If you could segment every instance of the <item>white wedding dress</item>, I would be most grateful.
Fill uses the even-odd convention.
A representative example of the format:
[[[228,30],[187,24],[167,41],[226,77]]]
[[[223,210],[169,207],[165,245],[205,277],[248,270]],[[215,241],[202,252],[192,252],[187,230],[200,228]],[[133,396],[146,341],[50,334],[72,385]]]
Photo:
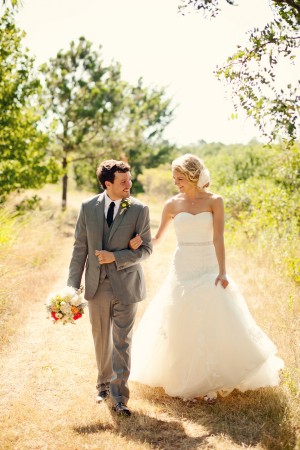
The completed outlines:
[[[215,287],[215,280],[218,274],[218,266],[213,243],[213,215],[209,212],[203,212],[196,215],[181,211],[173,220],[177,237],[177,245],[170,272],[161,288],[149,305],[139,323],[132,342],[132,366],[130,379],[153,387],[163,387],[167,395],[185,398],[192,398],[214,392],[225,396],[235,388],[241,391],[268,386],[276,386],[279,382],[279,371],[284,365],[282,360],[276,356],[276,347],[255,322],[248,309],[244,299],[233,280],[229,278],[230,285],[225,289],[219,284]]]

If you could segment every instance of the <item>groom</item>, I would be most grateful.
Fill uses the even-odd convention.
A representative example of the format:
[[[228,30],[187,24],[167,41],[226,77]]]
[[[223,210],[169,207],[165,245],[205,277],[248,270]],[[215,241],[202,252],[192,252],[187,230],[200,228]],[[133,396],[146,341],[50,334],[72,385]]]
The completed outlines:
[[[138,303],[145,297],[145,285],[143,272],[140,263],[151,254],[152,250],[148,207],[130,196],[130,189],[132,185],[129,165],[121,161],[108,160],[101,163],[97,170],[97,177],[105,192],[84,202],[81,207],[76,226],[74,247],[69,269],[68,285],[79,289],[83,272],[85,268],[85,297],[88,301],[89,313],[92,330],[98,370],[97,388],[98,392],[97,402],[104,402],[110,394],[114,411],[121,415],[130,416],[131,412],[127,406],[129,395],[128,380],[130,372],[130,358],[132,331]],[[141,240],[141,246],[134,250],[130,240]]]

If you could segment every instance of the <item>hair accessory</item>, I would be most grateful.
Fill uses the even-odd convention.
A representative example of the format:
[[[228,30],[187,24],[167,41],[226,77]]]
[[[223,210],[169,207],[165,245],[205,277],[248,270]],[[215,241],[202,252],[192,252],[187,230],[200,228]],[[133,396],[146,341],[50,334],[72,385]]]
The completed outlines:
[[[210,182],[210,174],[208,169],[206,168],[204,168],[200,173],[199,179],[198,180],[197,185],[199,188],[203,188],[204,186]]]

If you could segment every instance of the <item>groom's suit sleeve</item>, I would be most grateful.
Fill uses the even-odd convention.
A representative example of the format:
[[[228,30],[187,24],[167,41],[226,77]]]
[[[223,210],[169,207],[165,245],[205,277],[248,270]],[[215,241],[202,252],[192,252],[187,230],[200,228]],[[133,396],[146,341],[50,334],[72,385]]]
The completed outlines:
[[[84,209],[84,205],[82,205],[77,221],[75,231],[75,239],[72,256],[69,268],[69,275],[67,285],[72,287],[79,288],[81,283],[82,276],[84,269],[88,252],[87,234]]]
[[[136,234],[140,235],[143,241],[141,246],[136,250],[132,250],[128,248],[122,250],[114,251],[115,262],[116,264],[117,270],[121,270],[127,268],[136,264],[142,261],[151,255],[152,251],[151,234],[150,228],[149,209],[147,206],[143,205],[144,206],[140,208],[140,212],[136,224]]]

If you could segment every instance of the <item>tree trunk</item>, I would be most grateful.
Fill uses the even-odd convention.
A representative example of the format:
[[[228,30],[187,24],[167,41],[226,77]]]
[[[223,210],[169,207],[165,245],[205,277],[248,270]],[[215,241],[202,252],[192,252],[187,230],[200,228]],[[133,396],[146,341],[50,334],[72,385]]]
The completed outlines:
[[[66,210],[67,202],[67,186],[68,182],[67,165],[67,157],[65,156],[64,155],[62,165],[64,173],[62,180],[62,209],[63,211]]]

